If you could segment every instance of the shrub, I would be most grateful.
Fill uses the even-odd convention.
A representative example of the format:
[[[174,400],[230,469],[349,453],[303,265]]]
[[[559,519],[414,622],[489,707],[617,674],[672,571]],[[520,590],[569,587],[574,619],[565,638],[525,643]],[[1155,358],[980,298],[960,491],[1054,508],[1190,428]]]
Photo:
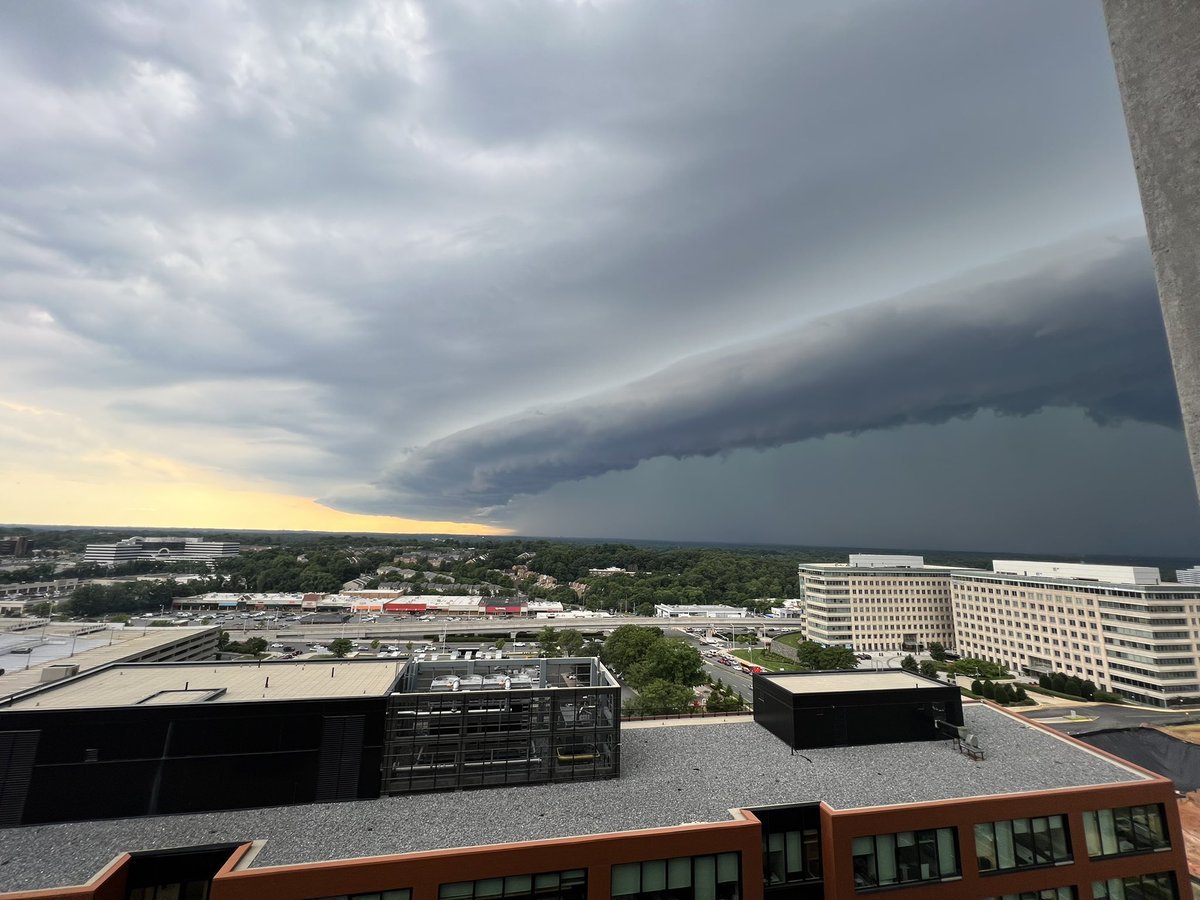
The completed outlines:
[[[971,693],[972,693],[978,696],[982,695],[983,688],[982,683],[979,679],[974,679],[971,685]]]
[[[1109,692],[1096,690],[1093,695],[1092,700],[1100,702],[1119,703],[1123,702],[1123,698],[1116,694]]]

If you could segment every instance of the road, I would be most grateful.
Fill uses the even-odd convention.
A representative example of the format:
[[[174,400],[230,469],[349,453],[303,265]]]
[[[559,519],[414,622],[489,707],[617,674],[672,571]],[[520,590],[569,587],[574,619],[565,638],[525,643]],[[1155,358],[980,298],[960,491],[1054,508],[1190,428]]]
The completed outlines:
[[[285,628],[270,625],[260,628],[258,622],[239,618],[217,623],[234,637],[243,634],[262,637],[272,641],[279,639],[329,640],[339,637],[358,639],[402,640],[439,639],[444,634],[472,634],[509,637],[518,632],[535,633],[545,627],[574,629],[584,632],[609,631],[625,624],[673,628],[664,621],[653,617],[571,618],[561,617],[553,619],[477,619],[413,621],[408,619],[375,622],[349,621],[345,623],[320,625],[297,622]],[[781,628],[779,621],[772,619],[740,619],[736,620],[709,620],[693,623],[689,627],[728,627],[732,623],[749,628]]]

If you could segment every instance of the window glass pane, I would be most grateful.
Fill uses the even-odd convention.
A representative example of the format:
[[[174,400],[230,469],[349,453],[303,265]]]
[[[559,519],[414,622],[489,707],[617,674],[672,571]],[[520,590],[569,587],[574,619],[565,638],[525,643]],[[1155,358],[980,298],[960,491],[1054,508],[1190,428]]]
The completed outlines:
[[[695,900],[716,900],[716,871],[715,858],[711,856],[693,857],[694,871],[694,882]]]
[[[1048,821],[1051,846],[1052,859],[1057,862],[1072,859],[1064,816],[1059,815],[1049,817]]]
[[[1010,869],[1016,867],[1017,863],[1014,849],[1012,825],[1011,821],[1001,821],[994,823],[997,867],[1001,869]]]
[[[1099,828],[1097,820],[1097,815],[1095,811],[1085,811],[1083,814],[1083,821],[1088,854],[1092,857],[1100,856],[1102,852],[1101,848]]]
[[[804,850],[804,870],[807,878],[821,878],[821,852],[819,831],[815,829],[808,829],[803,832]]]
[[[1012,821],[1013,829],[1014,853],[1018,866],[1029,866],[1036,865],[1036,857],[1029,819],[1018,819]]]
[[[918,854],[920,877],[923,881],[939,877],[937,858],[936,832],[932,830],[926,830],[918,833]]]
[[[394,890],[384,891],[382,894],[382,900],[410,900],[410,889],[401,889],[399,890]]]
[[[959,873],[959,869],[954,829],[950,828],[942,828],[937,831],[939,862],[939,874],[943,876],[951,876]]]
[[[1158,848],[1168,846],[1168,842],[1163,821],[1160,807],[1157,805],[1147,807],[1147,826],[1152,847]]]
[[[732,882],[738,880],[738,853],[722,853],[717,858],[718,865],[717,878],[718,882]]]
[[[773,833],[767,835],[766,846],[764,853],[764,879],[769,884],[778,884],[787,880],[788,862],[785,856],[785,837],[783,833]]]
[[[439,897],[442,900],[458,900],[458,898],[469,898],[473,895],[474,882],[442,884],[439,889]]]
[[[1031,829],[1034,835],[1035,857],[1038,864],[1045,864],[1053,861],[1048,822],[1046,818],[1032,818],[1031,823]]]
[[[690,887],[692,882],[691,875],[691,857],[686,857],[669,859],[668,864],[668,886],[672,889],[677,889]]]
[[[856,887],[873,886],[877,884],[877,878],[875,862],[875,839],[871,837],[859,837],[853,839],[852,852],[852,861]]]
[[[981,823],[975,825],[975,834],[977,863],[980,871],[987,871],[997,868],[996,849],[992,823]]]
[[[1119,852],[1119,846],[1115,826],[1113,809],[1098,810],[1098,820],[1100,831],[1102,852],[1107,855]]]
[[[1132,821],[1129,808],[1119,808],[1113,811],[1115,829],[1119,852],[1129,852],[1136,849],[1133,842],[1133,834]]]
[[[639,893],[640,889],[640,871],[641,867],[639,863],[613,865],[611,875],[611,893],[613,897]]]
[[[898,880],[904,882],[919,880],[919,863],[916,837],[913,832],[900,832],[895,835],[896,853],[896,864]]]
[[[899,878],[897,871],[895,842],[890,834],[876,837],[876,863],[878,883],[882,885],[895,884]]]
[[[801,839],[801,833],[797,831],[788,831],[786,835],[786,868],[788,873],[792,875],[798,875],[804,872],[804,860]]]
[[[477,900],[488,900],[488,898],[497,898],[503,896],[503,878],[492,878],[474,882],[474,895]]]
[[[666,889],[666,860],[658,860],[654,861],[647,861],[642,863],[642,893],[662,891]]]
[[[504,878],[504,893],[506,897],[512,897],[518,895],[527,894],[531,892],[531,885],[532,879],[530,875],[515,875]]]

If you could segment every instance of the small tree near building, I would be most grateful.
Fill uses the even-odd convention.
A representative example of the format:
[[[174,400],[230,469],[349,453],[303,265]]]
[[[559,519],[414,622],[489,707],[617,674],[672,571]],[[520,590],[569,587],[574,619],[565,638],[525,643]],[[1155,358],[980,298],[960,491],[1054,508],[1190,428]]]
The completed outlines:
[[[330,652],[337,658],[344,658],[352,651],[353,647],[352,640],[345,638],[337,638],[330,642],[329,647]]]
[[[929,653],[933,660],[938,661],[945,661],[946,657],[946,648],[941,642],[933,641],[928,644]]]
[[[918,662],[913,655],[910,654],[905,656],[901,662],[901,668],[908,671],[915,672],[919,670]]]
[[[935,662],[928,660],[920,661],[919,668],[920,674],[926,677],[937,679],[939,678],[939,670]]]

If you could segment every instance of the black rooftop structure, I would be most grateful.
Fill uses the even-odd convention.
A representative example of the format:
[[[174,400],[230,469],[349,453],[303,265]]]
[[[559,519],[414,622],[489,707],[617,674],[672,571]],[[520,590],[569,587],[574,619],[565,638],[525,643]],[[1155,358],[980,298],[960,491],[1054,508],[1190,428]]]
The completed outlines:
[[[928,741],[951,736],[964,724],[960,692],[955,686],[903,670],[876,671],[782,672],[754,675],[754,720],[795,749]]]

